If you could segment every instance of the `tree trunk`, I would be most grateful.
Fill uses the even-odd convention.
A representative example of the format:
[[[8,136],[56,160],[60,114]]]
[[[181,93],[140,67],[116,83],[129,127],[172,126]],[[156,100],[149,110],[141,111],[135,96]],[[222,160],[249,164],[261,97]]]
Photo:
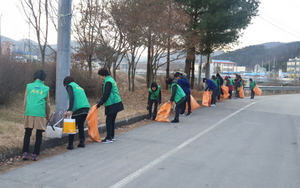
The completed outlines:
[[[195,76],[194,72],[195,68],[195,57],[192,61],[191,68],[191,80],[190,78],[191,82],[190,85],[191,89],[194,89],[194,84]]]
[[[147,51],[148,49],[147,60],[147,69],[146,76],[147,88],[149,88],[151,83],[151,77],[152,79],[151,73],[152,75],[152,68],[151,63],[152,65],[151,56],[151,35],[149,35],[148,40],[148,47]]]
[[[205,78],[209,79],[210,77],[210,54],[208,54],[207,57],[207,61],[205,67]]]
[[[170,71],[170,35],[168,37],[168,41],[167,54],[167,58],[166,73],[166,79],[170,78],[169,77]],[[168,90],[168,86],[166,83],[166,90]]]
[[[128,63],[128,67],[129,65],[128,70],[128,76],[127,74],[128,78],[128,91],[131,91],[131,75],[130,77],[131,73],[131,63]]]

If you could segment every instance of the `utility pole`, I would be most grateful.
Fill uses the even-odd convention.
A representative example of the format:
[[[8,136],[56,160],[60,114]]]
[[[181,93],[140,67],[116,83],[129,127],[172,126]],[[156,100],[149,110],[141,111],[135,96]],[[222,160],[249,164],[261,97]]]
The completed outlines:
[[[71,26],[71,22],[72,12],[71,10],[72,0],[59,0],[58,5],[58,28],[57,51],[56,74],[56,103],[55,101],[56,108],[56,112],[65,111],[67,110],[68,104],[67,93],[63,85],[63,81],[65,77],[70,75],[70,59],[71,47],[70,42]]]
[[[1,13],[0,18],[0,59],[2,56],[2,41],[1,30],[1,26],[2,14],[4,13]]]

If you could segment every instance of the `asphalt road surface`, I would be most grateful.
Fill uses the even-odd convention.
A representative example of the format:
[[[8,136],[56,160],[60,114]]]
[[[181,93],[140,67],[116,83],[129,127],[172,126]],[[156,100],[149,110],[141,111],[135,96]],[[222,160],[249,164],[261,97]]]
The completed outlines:
[[[195,110],[190,117],[180,116],[180,123],[166,123],[156,122],[117,136],[115,142],[110,144],[97,143],[89,144],[84,149],[78,148],[56,156],[38,161],[0,175],[0,187],[7,188],[13,187],[46,188],[117,188],[121,187],[132,188],[300,188],[300,153],[299,149],[300,139],[300,95],[295,93],[290,95],[262,96],[256,96],[254,100],[248,98],[236,100],[232,99],[217,103],[217,107],[203,107]]]

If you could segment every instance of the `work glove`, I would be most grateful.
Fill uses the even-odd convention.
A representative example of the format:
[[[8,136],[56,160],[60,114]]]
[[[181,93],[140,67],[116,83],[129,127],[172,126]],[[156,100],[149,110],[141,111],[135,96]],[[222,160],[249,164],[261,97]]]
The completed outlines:
[[[103,105],[102,99],[101,101],[100,99],[97,103],[96,109],[97,107],[97,109],[102,105]]]

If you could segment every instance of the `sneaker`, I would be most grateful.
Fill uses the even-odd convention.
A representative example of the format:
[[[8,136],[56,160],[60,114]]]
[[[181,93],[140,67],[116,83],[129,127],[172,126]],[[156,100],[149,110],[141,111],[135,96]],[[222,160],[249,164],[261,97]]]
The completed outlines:
[[[170,122],[172,123],[178,123],[180,121],[177,119],[175,119]]]
[[[215,107],[217,105],[213,104],[212,103],[211,107]]]
[[[115,141],[116,139],[114,137],[110,140]]]
[[[29,160],[30,154],[28,152],[24,152],[22,156],[22,159],[25,160]]]
[[[184,113],[180,113],[180,115],[186,115]]]
[[[100,142],[104,143],[112,143],[113,142],[112,139],[105,139]]]
[[[186,116],[189,116],[193,113],[191,112],[189,113],[187,113]]]
[[[72,145],[68,145],[67,149],[72,150],[74,149],[74,146]]]
[[[37,161],[38,159],[38,155],[36,154],[32,154],[31,157],[32,157],[32,161]]]

